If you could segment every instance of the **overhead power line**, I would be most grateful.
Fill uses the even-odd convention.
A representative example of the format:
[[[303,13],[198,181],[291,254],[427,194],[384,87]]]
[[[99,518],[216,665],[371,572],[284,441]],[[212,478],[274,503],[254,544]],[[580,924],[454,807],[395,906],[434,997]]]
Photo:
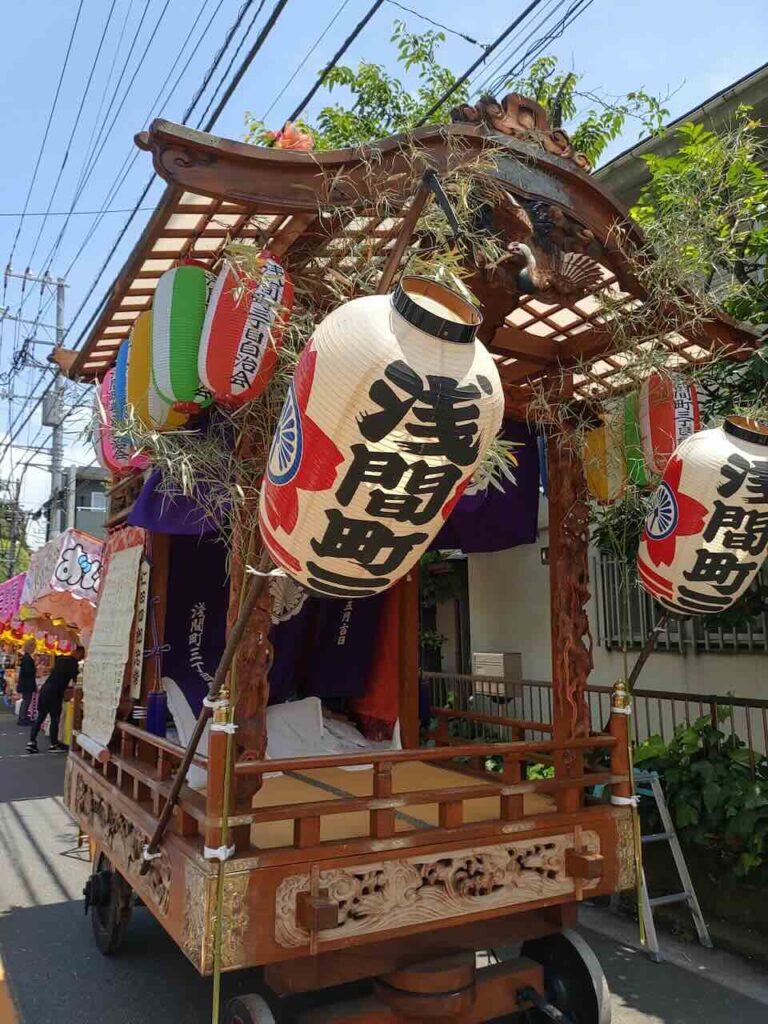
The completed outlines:
[[[376,0],[358,23],[320,73],[315,83],[301,102],[289,116],[287,121],[294,121],[298,119],[322,85],[330,71],[336,66],[341,58],[383,4],[384,0]]]
[[[519,16],[499,35],[489,47],[453,84],[427,111],[413,127],[419,127],[425,124],[470,77],[520,24],[541,4],[544,0],[532,0]]]
[[[266,0],[261,0],[258,7],[245,30],[241,35],[238,45],[231,57],[226,69],[222,73],[216,86],[211,94],[207,106],[199,118],[197,127],[199,128],[204,121],[220,89],[230,73],[233,66],[263,9]],[[243,13],[249,5],[245,4],[243,9]],[[227,40],[224,50],[228,46],[229,40]]]
[[[417,10],[411,8],[395,0],[386,0],[389,4],[415,16],[424,21],[446,32],[482,49],[488,49],[490,44],[483,43],[459,30],[454,29],[425,15]]]
[[[63,64],[59,77],[34,167],[32,177],[27,192],[22,213],[20,217],[7,264],[11,265],[22,229],[25,216],[37,176],[59,98],[64,77],[69,61],[75,36],[83,6],[84,0],[80,0],[67,47]]]

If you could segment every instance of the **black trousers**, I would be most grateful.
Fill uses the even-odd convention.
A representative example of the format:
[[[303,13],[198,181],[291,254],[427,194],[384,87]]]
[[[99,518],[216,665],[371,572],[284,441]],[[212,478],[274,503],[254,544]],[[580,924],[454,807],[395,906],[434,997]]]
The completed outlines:
[[[58,731],[63,702],[63,695],[48,692],[44,685],[39,692],[37,717],[31,729],[30,741],[35,742],[46,717],[50,717],[49,739],[52,746],[58,743]]]
[[[19,724],[30,724],[28,716],[29,712],[29,707],[35,692],[35,691],[23,693],[18,718]]]

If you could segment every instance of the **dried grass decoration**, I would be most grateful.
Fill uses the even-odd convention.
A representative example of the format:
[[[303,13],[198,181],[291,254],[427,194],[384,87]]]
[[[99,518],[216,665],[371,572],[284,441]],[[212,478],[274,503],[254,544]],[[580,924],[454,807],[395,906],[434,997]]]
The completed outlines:
[[[151,365],[152,351],[152,312],[147,310],[139,314],[133,326],[129,340],[127,383],[128,416],[134,420],[139,427],[148,430],[168,430],[177,429],[183,426],[187,418],[183,413],[173,411],[170,404],[161,397],[153,382]]]
[[[203,327],[198,362],[199,375],[203,384],[220,404],[236,406],[260,396],[267,386],[276,366],[284,328],[293,308],[293,287],[289,276],[278,260],[265,251],[260,255],[255,273],[247,274],[228,261],[223,264],[213,287]]]
[[[305,587],[318,594],[336,597],[366,597],[383,591],[407,573],[444,523],[501,427],[504,400],[499,376],[491,356],[475,336],[482,317],[473,304],[432,280],[411,276],[403,278],[393,295],[364,296],[345,303],[322,321],[302,354],[272,442],[259,510],[262,536],[273,559]]]
[[[730,608],[749,586],[765,560],[768,547],[768,424],[733,416],[720,428],[697,432],[683,441],[669,460],[646,521],[638,555],[638,569],[641,585],[665,607],[682,614],[717,614]]]
[[[211,403],[211,396],[201,383],[198,371],[198,357],[202,331],[213,275],[199,265],[187,264],[166,271],[158,280],[153,303],[152,334],[152,379],[161,397],[177,412],[192,414]]]

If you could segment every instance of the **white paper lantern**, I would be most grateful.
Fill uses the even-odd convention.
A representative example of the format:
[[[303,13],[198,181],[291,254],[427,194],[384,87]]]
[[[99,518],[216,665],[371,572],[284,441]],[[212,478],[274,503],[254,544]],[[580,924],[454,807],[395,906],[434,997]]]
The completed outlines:
[[[699,432],[683,441],[670,459],[646,521],[638,556],[639,577],[643,588],[667,608],[682,614],[716,614],[730,608],[751,583],[768,553],[768,426],[740,418],[729,418],[723,427]]]
[[[406,277],[392,296],[368,296],[351,301],[333,312],[321,323],[303,352],[273,440],[260,500],[260,523],[263,541],[276,563],[314,593],[337,597],[366,597],[391,586],[413,566],[443,524],[501,426],[505,401],[494,361],[475,336],[481,317],[472,305],[442,286],[422,278]]]

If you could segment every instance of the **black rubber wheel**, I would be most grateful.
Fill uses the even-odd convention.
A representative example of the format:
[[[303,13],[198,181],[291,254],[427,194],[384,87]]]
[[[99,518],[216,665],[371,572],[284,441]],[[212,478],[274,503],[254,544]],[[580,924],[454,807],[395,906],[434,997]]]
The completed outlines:
[[[262,997],[253,994],[235,997],[227,1004],[224,1014],[224,1024],[276,1024],[276,1020],[268,1004]]]
[[[543,965],[545,978],[546,994],[549,1001],[568,1017],[572,1024],[611,1024],[611,1007],[610,994],[604,974],[595,954],[581,936],[569,929],[559,933],[525,942],[521,950],[521,954]],[[544,1024],[549,1019],[539,1010],[528,1011],[527,1020],[532,1024]]]
[[[97,859],[95,866],[95,876],[98,880],[98,898],[91,903],[90,910],[92,929],[96,946],[103,955],[108,956],[116,954],[122,946],[130,920],[133,902],[133,890],[118,872],[114,871],[106,855],[102,852]]]

